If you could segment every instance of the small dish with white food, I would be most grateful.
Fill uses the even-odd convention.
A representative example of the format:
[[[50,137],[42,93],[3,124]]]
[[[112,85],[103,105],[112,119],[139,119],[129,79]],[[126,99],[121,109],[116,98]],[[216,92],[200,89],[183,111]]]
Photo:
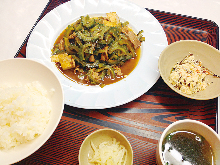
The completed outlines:
[[[121,133],[120,132],[113,129],[100,129],[96,131],[95,131],[86,137],[83,142],[80,148],[79,153],[79,165],[106,164],[114,164],[129,165],[133,165],[133,151],[131,146],[129,142],[125,136]]]
[[[191,99],[202,100],[207,100],[215,98],[220,95],[220,64],[219,66],[220,60],[220,51],[212,46],[200,41],[192,40],[182,40],[173,43],[166,47],[161,54],[159,60],[159,68],[160,74],[165,83],[173,90],[181,95]]]

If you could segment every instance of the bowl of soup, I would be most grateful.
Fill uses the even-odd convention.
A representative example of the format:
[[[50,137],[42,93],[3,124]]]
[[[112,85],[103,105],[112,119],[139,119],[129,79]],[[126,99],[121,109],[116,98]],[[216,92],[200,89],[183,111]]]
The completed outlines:
[[[173,123],[166,128],[162,134],[157,146],[156,155],[156,160],[158,165],[167,165],[176,164],[180,165],[191,164],[201,164],[205,165],[206,164],[215,165],[220,164],[220,137],[212,128],[205,124],[199,121],[187,119],[181,120]]]

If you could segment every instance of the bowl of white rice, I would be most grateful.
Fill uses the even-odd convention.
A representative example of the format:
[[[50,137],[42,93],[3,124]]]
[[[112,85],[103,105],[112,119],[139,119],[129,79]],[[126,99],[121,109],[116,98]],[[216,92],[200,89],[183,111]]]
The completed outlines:
[[[173,90],[178,93],[188,98],[199,100],[207,100],[215,98],[220,96],[220,51],[212,46],[200,41],[192,40],[182,40],[173,43],[166,47],[162,52],[159,59],[159,65],[158,63],[160,73],[162,78],[167,85]]]
[[[21,58],[14,59],[11,59],[0,61],[0,75],[1,79],[0,84],[0,152],[0,165],[15,163],[29,156],[37,150],[48,140],[55,130],[62,116],[64,105],[64,99],[62,87],[57,77],[49,68],[42,64],[33,60]]]

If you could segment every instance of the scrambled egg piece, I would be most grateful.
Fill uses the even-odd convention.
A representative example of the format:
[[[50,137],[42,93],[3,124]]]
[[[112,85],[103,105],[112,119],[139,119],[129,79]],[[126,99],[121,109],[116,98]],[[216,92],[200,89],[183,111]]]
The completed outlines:
[[[63,53],[65,54],[60,54],[51,56],[51,61],[54,62],[58,62],[60,63],[63,70],[67,70],[73,68],[75,68],[75,62],[73,58],[72,60],[72,56],[67,54],[68,53]]]
[[[115,13],[117,12],[111,12],[106,14],[107,16],[107,20],[103,20],[105,21],[103,22],[105,25],[106,26],[113,26],[113,27],[118,25],[119,22],[120,24],[120,20],[117,14]]]

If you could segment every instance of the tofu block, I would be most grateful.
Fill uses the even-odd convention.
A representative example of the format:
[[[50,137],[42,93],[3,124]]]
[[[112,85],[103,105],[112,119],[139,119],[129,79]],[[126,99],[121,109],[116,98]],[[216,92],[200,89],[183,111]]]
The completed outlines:
[[[67,70],[73,68],[75,68],[75,62],[73,58],[72,60],[72,56],[67,54],[68,53],[63,53],[65,54],[60,54],[51,56],[51,61],[54,62],[58,62],[60,63],[63,70]]]

